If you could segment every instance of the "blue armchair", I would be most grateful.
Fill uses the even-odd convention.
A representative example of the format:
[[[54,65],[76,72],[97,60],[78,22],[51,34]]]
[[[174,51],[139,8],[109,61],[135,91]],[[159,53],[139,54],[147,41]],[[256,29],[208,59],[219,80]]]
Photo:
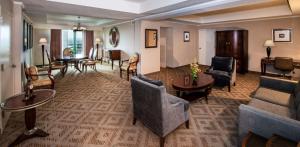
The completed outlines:
[[[220,57],[216,56],[212,58],[212,61],[211,66],[206,72],[207,74],[211,74],[213,77],[215,81],[215,84],[221,86],[228,86],[228,91],[230,92],[231,85],[234,85],[235,87],[236,75],[236,60],[232,57]]]
[[[166,88],[163,86],[162,82],[158,81],[150,80],[143,76],[139,75],[139,77],[132,77],[131,80],[132,93],[133,107],[134,118],[133,119],[133,126],[138,118],[143,124],[160,137],[160,146],[163,147],[164,145],[165,136],[174,130],[179,126],[185,122],[187,128],[189,128],[189,117],[188,112],[189,106],[189,102],[182,99],[169,94],[166,92]]]

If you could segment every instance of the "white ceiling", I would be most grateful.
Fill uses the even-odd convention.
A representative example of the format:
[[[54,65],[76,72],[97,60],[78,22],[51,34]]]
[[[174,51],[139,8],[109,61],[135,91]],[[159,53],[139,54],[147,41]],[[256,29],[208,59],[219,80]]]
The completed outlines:
[[[181,17],[187,15],[210,12],[225,9],[262,3],[276,1],[286,1],[284,0],[100,0],[36,0],[17,0],[23,2],[25,6],[25,11],[32,19],[35,23],[60,24],[68,25],[76,22],[78,16],[82,16],[82,18],[89,18],[82,24],[96,26],[111,23],[130,20],[147,19],[152,19],[161,20],[175,18],[178,20],[190,22],[202,23],[201,21],[193,19]]]

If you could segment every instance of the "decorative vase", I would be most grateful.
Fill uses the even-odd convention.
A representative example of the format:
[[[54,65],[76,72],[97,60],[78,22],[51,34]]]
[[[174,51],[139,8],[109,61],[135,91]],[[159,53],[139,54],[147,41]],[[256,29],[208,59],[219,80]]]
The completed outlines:
[[[192,85],[196,86],[197,84],[197,78],[193,78],[192,81]]]

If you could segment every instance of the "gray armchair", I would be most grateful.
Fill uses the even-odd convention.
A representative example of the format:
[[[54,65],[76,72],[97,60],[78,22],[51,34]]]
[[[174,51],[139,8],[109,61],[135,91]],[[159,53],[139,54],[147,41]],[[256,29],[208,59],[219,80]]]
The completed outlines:
[[[134,112],[133,124],[135,124],[137,119],[141,121],[143,124],[160,137],[160,146],[163,147],[164,145],[165,136],[174,130],[179,126],[185,122],[188,129],[189,127],[189,117],[188,112],[189,106],[189,102],[182,99],[169,94],[166,91],[166,89],[160,81],[156,81],[150,80],[143,76],[135,77],[137,76],[131,78],[132,95],[133,105],[133,114]]]

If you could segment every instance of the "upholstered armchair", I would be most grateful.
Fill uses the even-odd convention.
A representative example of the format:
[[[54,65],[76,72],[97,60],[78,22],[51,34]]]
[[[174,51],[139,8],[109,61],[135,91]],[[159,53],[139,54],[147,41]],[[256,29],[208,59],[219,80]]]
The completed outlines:
[[[137,75],[137,65],[139,61],[139,55],[140,54],[136,53],[127,60],[122,60],[121,64],[120,65],[120,76],[122,79],[122,73],[125,71],[127,74],[127,81],[129,81],[129,77],[130,73],[133,75]]]
[[[54,89],[54,78],[52,74],[51,76],[51,71],[50,67],[47,73],[38,73],[38,68],[35,66],[33,66],[27,67],[26,63],[24,63],[24,67],[25,75],[28,82],[30,79],[32,86],[33,84],[33,89],[49,88]]]
[[[228,86],[228,90],[230,93],[231,89],[231,85],[234,85],[235,87],[236,77],[236,60],[232,57],[220,57],[216,56],[212,58],[212,61],[211,66],[206,72],[207,74],[211,74],[213,77],[215,81],[215,85],[224,86]]]
[[[189,116],[188,112],[189,106],[189,102],[175,96],[171,95],[166,92],[166,89],[161,81],[156,81],[150,80],[140,74],[139,77],[135,76],[131,78],[132,95],[133,105],[133,124],[135,124],[137,119],[143,123],[143,124],[153,132],[160,137],[160,146],[163,147],[165,138],[169,133],[173,131],[179,126],[185,122],[187,128],[189,128]]]
[[[55,61],[55,59],[52,60],[50,57],[50,56],[47,50],[46,49],[46,54],[48,59],[49,65],[48,69],[49,68],[51,70],[60,70],[60,71],[63,77],[65,75],[66,71],[66,64],[65,66],[63,62]]]

